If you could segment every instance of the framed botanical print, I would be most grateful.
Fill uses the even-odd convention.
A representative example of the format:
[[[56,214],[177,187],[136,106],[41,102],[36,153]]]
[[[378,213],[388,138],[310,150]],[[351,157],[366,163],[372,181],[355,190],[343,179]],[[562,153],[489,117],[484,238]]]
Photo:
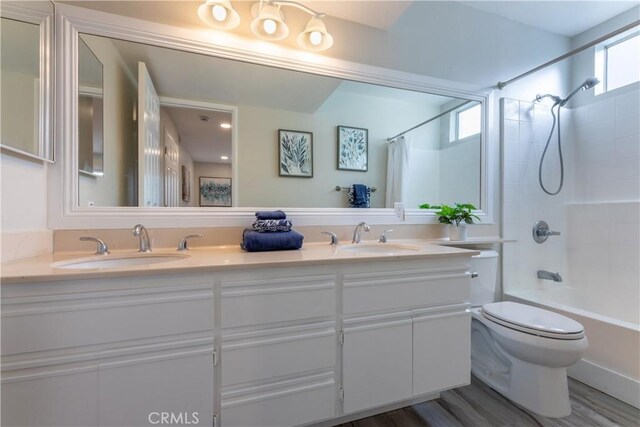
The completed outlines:
[[[279,160],[279,176],[286,177],[302,177],[309,178],[313,177],[313,135],[311,132],[288,130],[279,129],[278,134]]]
[[[231,178],[215,177],[208,177],[203,176],[199,177],[200,197],[200,207],[232,207],[232,195]]]
[[[340,170],[346,170],[367,172],[368,168],[368,129],[359,128],[344,126],[337,126],[338,151],[337,168]]]

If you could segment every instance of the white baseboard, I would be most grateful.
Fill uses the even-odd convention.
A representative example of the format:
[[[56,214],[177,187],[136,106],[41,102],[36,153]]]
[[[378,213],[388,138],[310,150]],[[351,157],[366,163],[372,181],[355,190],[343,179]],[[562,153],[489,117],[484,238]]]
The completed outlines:
[[[585,360],[578,361],[578,363],[567,369],[568,375],[573,378],[637,408],[640,408],[640,381],[633,379],[611,370],[600,366],[592,362]]]

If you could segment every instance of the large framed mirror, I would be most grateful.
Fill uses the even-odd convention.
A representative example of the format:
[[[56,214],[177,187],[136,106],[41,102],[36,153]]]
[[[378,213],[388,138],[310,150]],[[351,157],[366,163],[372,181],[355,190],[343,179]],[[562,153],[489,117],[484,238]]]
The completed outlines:
[[[148,219],[173,217],[194,218],[194,225],[214,216],[222,220],[217,225],[234,225],[258,208],[283,207],[313,223],[351,223],[354,217],[368,216],[373,223],[395,222],[394,203],[402,202],[412,223],[432,222],[433,214],[419,206],[459,202],[477,205],[479,214],[487,217],[492,205],[487,169],[488,123],[490,94],[414,75],[328,59],[271,58],[210,43],[204,33],[174,29],[94,11],[90,14],[65,4],[58,12],[66,30],[60,37],[74,41],[61,55],[65,62],[78,71],[76,79],[63,79],[61,86],[76,99],[65,116],[67,160],[60,175],[64,192],[61,217],[88,218],[138,217]],[[83,84],[78,80],[89,58],[103,71],[100,92],[101,132],[87,132],[77,114],[83,107]],[[370,210],[351,209],[347,192],[357,183],[369,188]],[[288,172],[296,156],[302,156],[313,172]],[[85,158],[103,167],[96,173],[87,173]],[[202,200],[205,194],[220,194],[220,200]]]
[[[0,50],[1,54],[0,65],[2,116],[0,146],[4,152],[49,162],[54,162],[52,130],[53,100],[53,57],[52,52],[54,4],[49,1],[1,1],[0,6]]]

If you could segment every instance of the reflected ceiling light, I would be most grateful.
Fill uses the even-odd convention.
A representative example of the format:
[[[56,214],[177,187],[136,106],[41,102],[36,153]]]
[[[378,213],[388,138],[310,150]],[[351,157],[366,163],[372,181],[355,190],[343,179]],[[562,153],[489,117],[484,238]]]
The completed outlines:
[[[228,156],[221,156],[220,159],[223,160],[227,160],[229,159]]]
[[[230,123],[222,122],[224,123],[220,123],[220,127],[224,129],[229,129],[231,128],[231,124]]]
[[[232,7],[229,0],[207,0],[198,7],[198,15],[202,21],[212,27],[219,29],[235,29],[240,23],[240,16]]]
[[[251,31],[258,37],[265,40],[274,41],[285,39],[289,34],[289,28],[285,22],[285,17],[281,7],[286,6],[293,7],[302,10],[312,16],[305,28],[296,38],[298,44],[303,48],[314,51],[321,51],[330,48],[333,44],[333,38],[328,32],[322,19],[325,15],[295,1],[285,0],[261,0],[252,6],[251,11],[253,18],[250,24]],[[198,15],[206,24],[219,29],[232,29],[238,26],[240,19],[238,13],[231,7],[230,0],[207,0],[198,8]]]

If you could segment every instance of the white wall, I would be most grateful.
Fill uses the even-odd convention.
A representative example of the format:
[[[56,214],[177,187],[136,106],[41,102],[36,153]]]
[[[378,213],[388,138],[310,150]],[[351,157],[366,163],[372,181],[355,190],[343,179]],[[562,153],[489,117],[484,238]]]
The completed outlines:
[[[313,114],[296,113],[288,111],[242,106],[238,110],[238,158],[242,159],[239,168],[239,206],[347,207],[347,192],[335,192],[337,185],[346,187],[357,183],[375,187],[379,190],[371,195],[371,207],[384,208],[386,179],[387,138],[413,126],[438,113],[436,108],[427,105],[420,107],[415,103],[343,92],[336,92]],[[278,128],[313,132],[313,178],[278,177]],[[368,129],[368,172],[337,170],[337,128],[338,124]]]
[[[2,144],[30,153],[37,153],[39,145],[37,116],[39,118],[39,79],[33,75],[2,70],[0,74],[2,89],[2,103],[1,107],[2,115],[1,138]]]

